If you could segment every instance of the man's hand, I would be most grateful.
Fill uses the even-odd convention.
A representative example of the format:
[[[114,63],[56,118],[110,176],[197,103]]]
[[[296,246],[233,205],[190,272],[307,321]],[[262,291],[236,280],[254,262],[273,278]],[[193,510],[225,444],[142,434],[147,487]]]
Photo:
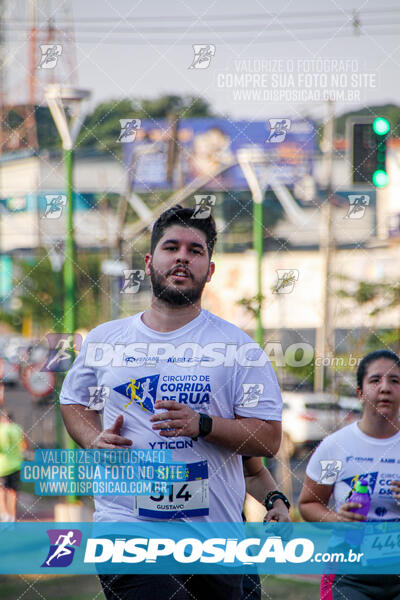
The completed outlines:
[[[396,480],[392,480],[390,483],[390,485],[393,497],[396,501],[398,506],[400,506],[400,481]]]
[[[366,516],[353,512],[349,509],[360,508],[363,506],[359,503],[353,502],[348,502],[341,505],[337,513],[337,517],[339,522],[345,522],[364,521],[366,520]]]
[[[117,449],[123,447],[132,445],[132,441],[128,438],[123,437],[119,435],[123,424],[123,416],[119,415],[116,419],[112,427],[101,432],[93,441],[90,446],[91,449]]]
[[[167,412],[152,415],[149,420],[155,423],[152,428],[159,431],[161,436],[166,437],[173,437],[184,436],[192,438],[196,438],[199,433],[199,427],[200,415],[195,411],[186,405],[173,401],[158,401],[154,404],[156,409],[166,409]]]
[[[289,512],[286,506],[282,500],[278,499],[274,503],[274,505],[272,509],[268,511],[264,519],[264,522],[269,522],[273,521],[278,522],[290,522]]]

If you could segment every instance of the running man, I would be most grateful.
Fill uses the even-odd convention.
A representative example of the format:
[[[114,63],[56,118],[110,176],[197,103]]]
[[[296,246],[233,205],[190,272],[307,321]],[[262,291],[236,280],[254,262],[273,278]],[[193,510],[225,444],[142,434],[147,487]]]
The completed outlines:
[[[61,394],[62,414],[69,434],[83,448],[121,448],[172,449],[173,459],[186,463],[193,474],[185,483],[185,493],[174,483],[172,494],[180,500],[178,509],[169,496],[157,501],[148,496],[96,496],[96,521],[155,521],[161,523],[178,521],[241,522],[245,488],[241,456],[274,456],[279,449],[281,434],[281,394],[272,366],[261,348],[236,326],[201,308],[201,298],[204,287],[214,274],[215,266],[211,259],[216,237],[215,221],[211,215],[206,219],[192,219],[194,211],[178,205],[163,213],[155,223],[152,231],[150,252],[145,256],[146,275],[151,278],[152,290],[151,307],[143,313],[101,325],[90,332],[64,382]],[[127,600],[137,596],[143,600],[204,598],[241,599],[242,576],[100,575],[107,600]],[[111,392],[104,409],[104,429],[97,411],[87,411],[88,387],[100,385],[110,386]],[[143,385],[147,378],[151,381],[149,410],[143,410],[138,402],[126,403],[131,397],[127,388],[132,378]],[[118,359],[96,364],[96,344],[103,348],[118,348]],[[258,399],[246,402],[246,391],[257,385]],[[135,361],[124,361],[123,345],[129,345],[129,354]]]

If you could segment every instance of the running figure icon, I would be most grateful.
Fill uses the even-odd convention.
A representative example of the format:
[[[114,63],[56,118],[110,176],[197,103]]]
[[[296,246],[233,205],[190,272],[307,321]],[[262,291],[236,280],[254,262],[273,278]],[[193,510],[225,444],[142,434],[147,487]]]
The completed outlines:
[[[61,534],[57,539],[56,543],[58,546],[54,553],[50,556],[46,562],[46,565],[50,566],[50,562],[56,557],[60,558],[64,556],[72,554],[73,551],[66,546],[72,545],[77,543],[77,540],[72,539],[74,534],[72,530],[65,534]]]
[[[143,410],[148,410],[143,406],[147,398],[149,398],[150,402],[153,403],[153,398],[150,392],[150,379],[146,378],[142,385],[142,396],[140,397],[137,393],[140,387],[140,382],[135,382],[137,381],[131,378],[130,383],[127,388],[127,391],[130,391],[130,401],[124,406],[125,410],[135,399]]]

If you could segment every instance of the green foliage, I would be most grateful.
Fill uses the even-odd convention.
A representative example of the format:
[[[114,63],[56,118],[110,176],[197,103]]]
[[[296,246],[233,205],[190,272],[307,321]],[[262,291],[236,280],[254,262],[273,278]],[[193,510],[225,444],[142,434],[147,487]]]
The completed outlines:
[[[355,347],[361,347],[366,351],[370,351],[387,346],[393,348],[396,352],[400,352],[400,283],[397,281],[384,281],[374,282],[362,281],[341,275],[335,278],[341,281],[345,286],[337,291],[337,296],[351,301],[352,306],[349,310],[353,311],[360,307],[368,310],[368,317],[373,318],[379,316],[387,311],[397,310],[398,314],[396,328],[389,330],[376,330],[373,334],[368,326],[363,335],[359,335],[355,343]]]
[[[178,115],[182,118],[212,116],[210,105],[205,99],[190,96],[165,95],[154,99],[132,100],[126,98],[118,100],[113,100],[99,104],[91,114],[87,116],[77,142],[77,146],[83,148],[90,148],[105,151],[110,151],[119,155],[121,151],[121,144],[117,142],[120,132],[120,119],[136,118],[142,120],[151,118],[156,119],[166,118],[173,113]]]
[[[294,376],[298,379],[298,384],[304,386],[310,386],[314,383],[315,365],[315,358],[309,363],[302,366],[292,366],[288,364],[285,364],[284,370]]]
[[[18,296],[22,303],[18,316],[31,315],[34,325],[39,324],[40,328],[48,330],[53,328],[53,298],[56,293],[56,283],[52,275],[51,263],[44,252],[37,257],[37,261],[34,265],[26,261],[21,261],[17,263],[16,268],[18,275],[14,285],[15,294]]]
[[[265,300],[265,296],[258,294],[251,297],[244,297],[238,300],[237,303],[238,305],[243,306],[246,311],[255,318],[261,311],[262,305]]]
[[[33,265],[21,260],[17,265],[18,276],[14,286],[15,290],[22,304],[16,316],[31,315],[35,327],[42,331],[54,330],[58,319],[58,325],[62,331],[62,304],[63,300],[62,293],[62,274],[54,273],[46,252],[42,251]],[[100,296],[102,292],[99,281],[101,256],[93,254],[88,254],[82,251],[78,253],[75,269],[76,281],[75,297],[76,301],[76,328],[90,329],[97,325],[104,315],[100,315]]]
[[[180,118],[203,117],[210,117],[214,115],[208,101],[202,98],[193,96],[186,96],[166,95],[155,99],[150,100],[146,99],[137,102],[137,107],[139,111],[139,118],[166,118],[172,113],[176,113]]]
[[[105,151],[113,151],[119,153],[121,144],[117,142],[121,129],[119,119],[126,118],[137,118],[130,99],[122,99],[102,103],[98,105],[91,114],[86,117],[76,145],[79,148],[90,148]]]
[[[38,142],[39,148],[52,149],[61,149],[61,140],[55,124],[50,112],[47,106],[35,106],[35,116],[37,128]]]
[[[145,119],[150,118],[158,119],[165,118],[174,113],[182,118],[197,117],[212,117],[213,113],[208,101],[202,98],[193,96],[164,95],[158,98],[137,100],[126,98],[99,103],[95,108],[86,118],[77,141],[77,147],[102,151],[110,151],[119,155],[121,151],[121,144],[117,142],[120,132],[120,119],[133,118]],[[48,107],[35,106],[35,116],[37,126],[39,149],[61,149],[61,140]],[[9,118],[9,128],[15,128],[20,124],[21,118],[11,112]]]

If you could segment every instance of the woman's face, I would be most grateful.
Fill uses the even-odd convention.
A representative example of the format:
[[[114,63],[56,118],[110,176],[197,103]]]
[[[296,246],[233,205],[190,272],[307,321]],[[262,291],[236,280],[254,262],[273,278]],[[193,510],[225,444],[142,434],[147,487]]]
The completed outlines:
[[[364,411],[372,415],[379,415],[391,420],[398,420],[399,416],[400,402],[400,369],[391,359],[382,358],[376,360],[368,365],[367,370],[362,383],[362,390],[358,388],[357,392],[364,407]]]

